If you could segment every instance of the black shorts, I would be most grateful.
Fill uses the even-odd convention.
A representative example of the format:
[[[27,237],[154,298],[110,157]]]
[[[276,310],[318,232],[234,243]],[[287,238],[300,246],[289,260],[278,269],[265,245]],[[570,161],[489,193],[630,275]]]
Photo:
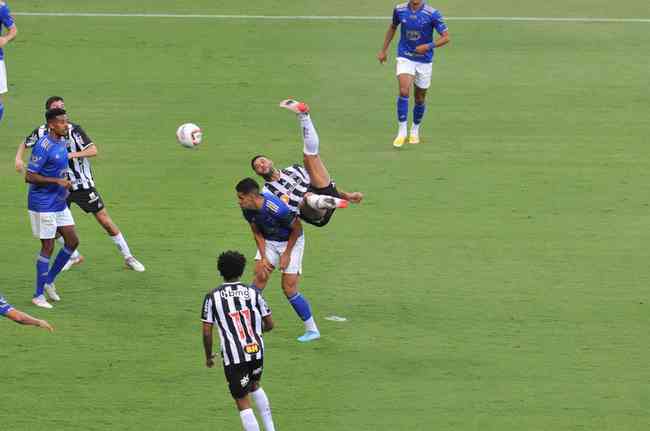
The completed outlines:
[[[323,216],[319,218],[315,218],[312,214],[307,215],[303,215],[301,210],[300,218],[307,223],[318,227],[322,227],[328,224],[336,209],[328,209]],[[330,182],[328,186],[324,188],[317,188],[310,186],[307,191],[315,194],[324,195],[340,198],[340,195],[338,191],[334,182]]]
[[[235,399],[240,399],[245,397],[252,389],[253,383],[259,382],[262,376],[263,370],[263,359],[258,360],[253,360],[250,362],[245,362],[238,364],[232,364],[224,367],[224,371],[231,395]]]
[[[73,203],[74,203],[87,213],[91,213],[95,214],[105,208],[104,203],[98,191],[93,186],[89,189],[80,189],[70,192],[67,201],[69,207]]]

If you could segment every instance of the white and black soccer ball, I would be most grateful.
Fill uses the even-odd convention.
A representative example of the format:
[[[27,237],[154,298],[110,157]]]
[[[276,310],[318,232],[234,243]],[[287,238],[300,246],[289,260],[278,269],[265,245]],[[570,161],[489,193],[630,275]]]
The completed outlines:
[[[199,145],[202,141],[202,131],[200,127],[195,124],[191,123],[182,124],[177,130],[176,135],[179,144],[185,147],[189,148],[193,148]]]

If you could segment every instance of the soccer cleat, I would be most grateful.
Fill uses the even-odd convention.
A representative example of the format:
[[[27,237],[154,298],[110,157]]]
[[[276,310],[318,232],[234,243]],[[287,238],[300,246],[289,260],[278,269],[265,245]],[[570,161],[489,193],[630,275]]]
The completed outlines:
[[[411,144],[419,144],[420,142],[419,135],[415,134],[411,134],[408,139],[408,143]]]
[[[42,308],[51,309],[54,307],[49,303],[47,301],[44,296],[45,295],[40,295],[40,296],[32,298],[32,303],[37,306]]]
[[[48,297],[52,300],[57,302],[61,299],[60,297],[57,293],[54,283],[48,284],[47,283],[44,285],[44,289]]]
[[[66,264],[62,269],[62,271],[66,271],[70,269],[73,265],[75,265],[83,263],[85,259],[83,255],[78,255],[78,257],[74,258],[71,257]]]
[[[280,102],[279,106],[283,108],[287,109],[297,114],[305,114],[309,113],[310,109],[306,103],[297,101],[292,99],[287,99]]]
[[[404,136],[400,136],[398,135],[393,142],[393,146],[396,148],[399,148],[403,146],[406,140],[406,137]]]
[[[348,201],[343,199],[338,198],[329,196],[321,196],[318,200],[318,208],[322,209],[348,208]]]
[[[308,330],[301,336],[297,338],[298,341],[304,343],[316,340],[320,338],[320,333],[317,331]]]
[[[125,265],[129,268],[137,272],[144,272],[145,268],[143,264],[142,264],[132,256],[125,258]]]

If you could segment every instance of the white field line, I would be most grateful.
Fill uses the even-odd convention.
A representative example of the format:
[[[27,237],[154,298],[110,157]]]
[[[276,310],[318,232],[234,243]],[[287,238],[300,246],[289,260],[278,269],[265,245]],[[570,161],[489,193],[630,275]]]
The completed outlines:
[[[278,20],[335,21],[339,20],[356,21],[389,21],[391,16],[312,16],[306,15],[302,16],[260,15],[229,15],[207,14],[183,14],[141,13],[102,13],[82,12],[78,13],[70,12],[16,12],[12,15],[19,16],[48,17],[99,17],[122,18],[163,18],[186,19],[208,19],[231,20]],[[515,22],[555,22],[578,23],[650,23],[650,18],[608,18],[586,17],[497,17],[447,17],[446,20],[457,21]]]

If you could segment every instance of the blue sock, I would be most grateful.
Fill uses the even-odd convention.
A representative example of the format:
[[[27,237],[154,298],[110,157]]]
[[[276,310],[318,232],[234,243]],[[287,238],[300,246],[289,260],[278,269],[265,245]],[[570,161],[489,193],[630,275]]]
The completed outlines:
[[[4,112],[4,106],[1,102],[0,104],[0,121],[2,120]]]
[[[424,103],[420,104],[416,103],[414,106],[413,111],[413,123],[416,124],[420,124],[422,120],[424,114],[426,110],[426,106]]]
[[[74,252],[74,250],[70,250],[66,247],[63,247],[59,252],[56,257],[54,262],[51,267],[48,274],[47,283],[49,284],[53,283],[57,275],[59,274]]]
[[[398,120],[399,122],[403,122],[407,121],[408,116],[408,112],[409,98],[407,97],[399,96],[397,100],[397,108]]]
[[[299,293],[296,294],[289,298],[288,299],[295,311],[303,321],[305,321],[311,318],[312,314],[309,302]]]
[[[47,281],[49,264],[49,257],[39,254],[36,263],[36,289],[34,297],[36,297],[44,294],[44,285]]]

